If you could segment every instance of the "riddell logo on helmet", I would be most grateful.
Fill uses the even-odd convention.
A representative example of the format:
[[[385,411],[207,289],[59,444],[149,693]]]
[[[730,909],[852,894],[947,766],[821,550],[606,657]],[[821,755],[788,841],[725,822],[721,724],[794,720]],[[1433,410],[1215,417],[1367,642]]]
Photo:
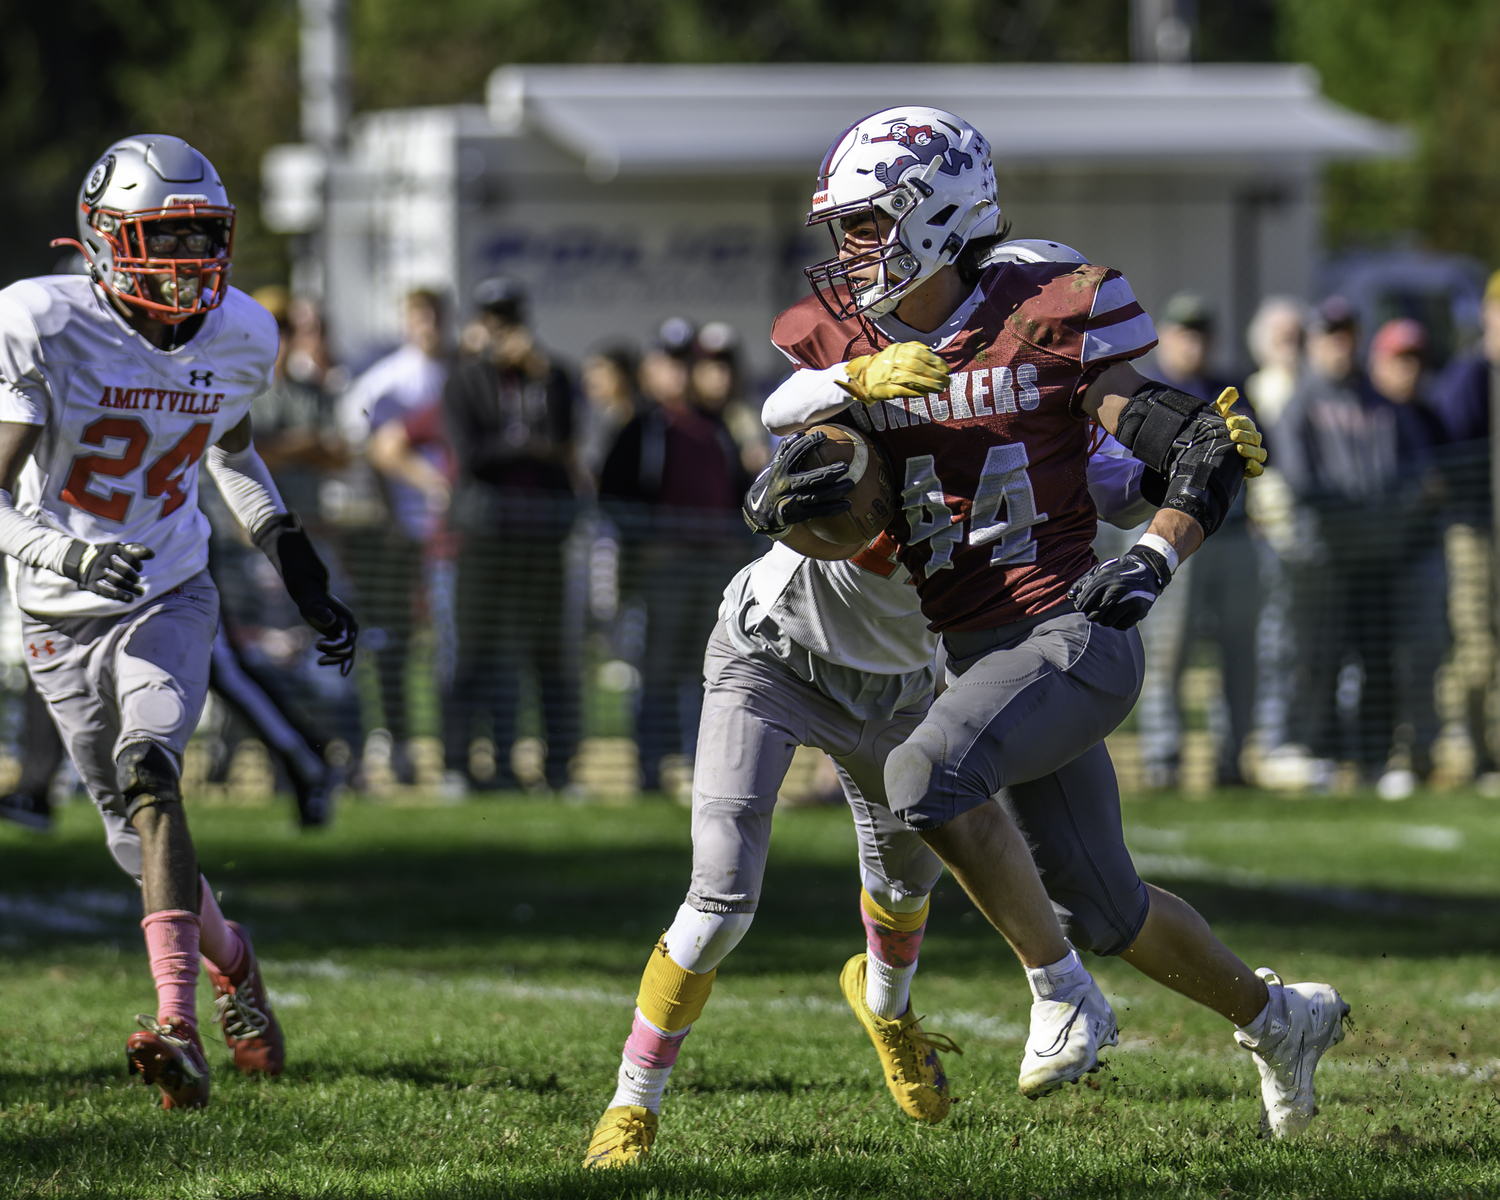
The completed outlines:
[[[830,195],[826,190],[815,194],[812,203],[815,208],[821,205],[825,204],[829,201]]]

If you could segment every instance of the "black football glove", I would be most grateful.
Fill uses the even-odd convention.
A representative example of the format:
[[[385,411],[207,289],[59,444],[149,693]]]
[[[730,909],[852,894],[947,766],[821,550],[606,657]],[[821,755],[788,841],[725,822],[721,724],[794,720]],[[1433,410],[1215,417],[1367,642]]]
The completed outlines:
[[[62,566],[62,573],[88,591],[113,601],[126,602],[143,597],[144,589],[140,582],[140,571],[145,560],[154,557],[154,551],[142,544],[110,542],[95,544],[75,539],[65,556]]]
[[[779,444],[771,462],[754,481],[746,494],[742,511],[746,522],[754,532],[780,538],[794,525],[810,519],[830,517],[847,512],[851,506],[846,497],[856,484],[846,479],[849,463],[835,463],[798,472],[798,464],[815,448],[827,440],[827,435],[820,431],[809,434],[792,434]]]
[[[1123,630],[1133,627],[1144,617],[1171,579],[1166,558],[1157,551],[1137,544],[1120,557],[1101,563],[1078,580],[1067,593],[1080,612],[1093,622]]]
[[[253,539],[276,567],[290,596],[306,623],[323,636],[315,644],[320,654],[318,665],[337,665],[345,676],[353,667],[359,626],[351,610],[329,592],[329,574],[295,513],[274,515],[253,533]]]

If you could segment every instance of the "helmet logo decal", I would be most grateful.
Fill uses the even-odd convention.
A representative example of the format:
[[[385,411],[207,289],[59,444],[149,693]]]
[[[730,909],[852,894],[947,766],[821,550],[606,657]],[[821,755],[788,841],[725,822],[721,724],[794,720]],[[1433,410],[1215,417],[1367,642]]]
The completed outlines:
[[[117,159],[112,153],[107,155],[96,164],[85,185],[84,192],[84,199],[92,204],[103,194],[113,174]]]
[[[868,138],[869,143],[895,142],[906,151],[893,160],[877,164],[874,170],[875,178],[888,187],[896,186],[905,172],[913,167],[925,166],[935,159],[943,159],[940,173],[955,176],[974,165],[973,157],[953,146],[946,134],[928,125],[915,126],[903,121],[897,121],[891,125],[888,134]]]

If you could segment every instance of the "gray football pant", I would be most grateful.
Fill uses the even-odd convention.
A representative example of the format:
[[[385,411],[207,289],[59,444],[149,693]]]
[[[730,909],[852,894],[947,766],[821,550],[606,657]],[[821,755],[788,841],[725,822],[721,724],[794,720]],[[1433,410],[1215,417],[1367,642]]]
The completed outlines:
[[[861,720],[786,669],[739,655],[718,625],[710,639],[705,657],[705,690],[694,778],[693,865],[688,904],[702,912],[754,913],[758,902],[766,863],[773,808],[797,745],[824,749],[833,760],[853,812],[863,875],[879,880],[895,898],[923,896],[934,888],[942,865],[917,834],[892,815],[884,793],[884,761],[921,721],[921,709],[903,712],[887,720]]]
[[[39,619],[28,615],[23,622],[23,646],[28,669],[38,693],[45,700],[72,761],[102,816],[111,853],[123,870],[139,880],[142,862],[139,835],[125,817],[126,802],[118,786],[115,762],[121,750],[132,744],[151,741],[169,752],[180,771],[183,752],[201,714],[208,687],[211,647],[219,624],[219,597],[206,570],[158,599],[120,616]]]
[[[945,635],[950,673],[959,676],[935,702],[909,739],[888,757],[885,782],[892,810],[917,829],[936,828],[994,797],[1012,813],[1031,847],[1041,878],[1073,945],[1102,954],[1119,954],[1136,939],[1148,911],[1148,898],[1124,844],[1117,779],[1102,739],[1128,715],[1141,687],[1143,656],[1139,634],[1095,625],[1067,605],[1041,620],[978,633]]]

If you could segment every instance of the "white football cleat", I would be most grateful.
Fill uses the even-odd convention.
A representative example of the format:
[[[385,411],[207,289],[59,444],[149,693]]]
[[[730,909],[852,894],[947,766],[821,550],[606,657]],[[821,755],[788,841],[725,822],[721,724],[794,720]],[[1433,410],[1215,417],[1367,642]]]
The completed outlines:
[[[1344,1023],[1351,1009],[1332,986],[1318,983],[1285,984],[1268,968],[1259,968],[1255,974],[1266,982],[1270,996],[1270,1009],[1265,1032],[1257,1039],[1238,1029],[1234,1036],[1239,1045],[1250,1050],[1262,1083],[1262,1131],[1280,1139],[1294,1137],[1305,1131],[1315,1113],[1314,1074],[1321,1056],[1344,1038]]]
[[[1091,976],[1087,987],[1071,1003],[1048,999],[1035,1000],[1031,1009],[1031,1022],[1018,1081],[1019,1090],[1029,1099],[1035,1100],[1056,1091],[1065,1083],[1076,1083],[1084,1075],[1098,1070],[1098,1052],[1101,1047],[1117,1045],[1118,1031],[1113,1010]]]

